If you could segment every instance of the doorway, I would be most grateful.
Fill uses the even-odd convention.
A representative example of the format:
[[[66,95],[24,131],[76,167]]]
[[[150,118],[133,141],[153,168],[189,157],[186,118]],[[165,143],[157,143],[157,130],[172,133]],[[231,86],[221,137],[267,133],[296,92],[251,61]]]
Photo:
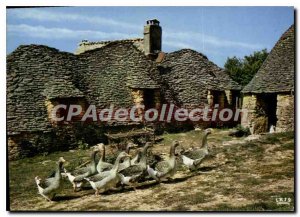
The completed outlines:
[[[145,89],[144,92],[144,100],[145,110],[152,108],[156,107],[155,106],[155,102],[154,97],[155,94],[153,89]]]
[[[271,125],[276,126],[277,120],[276,112],[277,108],[277,94],[273,93],[267,93],[263,94],[259,94],[257,98],[258,101],[260,105],[264,105],[260,107],[264,110],[263,114],[264,113],[268,120],[267,129],[269,132]]]

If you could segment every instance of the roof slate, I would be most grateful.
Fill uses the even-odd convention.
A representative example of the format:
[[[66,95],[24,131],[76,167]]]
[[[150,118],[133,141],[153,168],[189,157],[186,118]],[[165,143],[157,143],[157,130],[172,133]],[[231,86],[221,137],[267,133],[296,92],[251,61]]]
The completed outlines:
[[[85,92],[89,102],[101,107],[105,107],[111,104],[119,106],[132,106],[132,96],[129,88],[154,89],[159,88],[159,85],[151,78],[151,74],[158,70],[154,68],[152,62],[147,59],[145,55],[134,46],[132,42],[114,42],[104,47],[86,52],[79,55],[78,56],[83,67],[82,68],[81,73],[84,79],[86,86]]]
[[[207,90],[239,90],[241,89],[240,85],[233,81],[225,71],[207,59],[207,57],[196,51],[189,49],[183,49],[181,50],[166,54],[162,62],[158,64],[159,70],[160,68],[162,86],[164,86],[165,94],[165,98],[169,101],[182,105],[187,104],[194,104],[198,105],[207,102]]]
[[[108,108],[112,103],[115,107],[131,107],[133,103],[131,92],[131,88],[148,89],[160,89],[168,103],[183,104],[197,104],[206,102],[206,89],[222,90],[227,89],[238,89],[239,85],[232,81],[224,71],[211,62],[203,55],[190,49],[186,49],[163,55],[158,63],[150,59],[131,41],[115,41],[98,48],[84,52],[78,55],[60,51],[56,49],[41,45],[32,45],[20,46],[13,52],[7,56],[7,118],[8,134],[35,131],[48,131],[52,128],[48,118],[47,109],[45,105],[45,99],[72,98],[84,97],[86,102],[101,108]]]
[[[51,93],[61,95],[70,88],[60,88],[71,86],[67,84],[72,83],[71,77],[74,72],[74,65],[76,62],[76,57],[72,54],[64,52],[60,52],[56,49],[41,45],[27,45],[25,46],[20,46],[12,53],[7,56],[7,119],[8,133],[12,133],[26,131],[46,131],[51,127],[47,119],[47,112],[45,104],[45,90],[47,89],[47,82],[60,78],[60,84],[54,88],[52,92],[46,93],[51,99]]]
[[[294,91],[294,83],[295,67],[294,69],[295,61],[295,50],[294,25],[292,25],[281,37],[275,45],[261,67],[251,81],[245,87],[242,91],[244,93],[266,93],[287,92]]]

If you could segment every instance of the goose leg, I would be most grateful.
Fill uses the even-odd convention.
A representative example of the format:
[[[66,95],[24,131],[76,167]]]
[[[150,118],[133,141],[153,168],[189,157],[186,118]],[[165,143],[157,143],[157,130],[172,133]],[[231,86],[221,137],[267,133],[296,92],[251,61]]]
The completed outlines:
[[[99,196],[99,191],[98,188],[95,192],[95,196]]]
[[[52,200],[50,198],[43,194],[41,194],[47,201],[52,202]]]
[[[132,183],[131,186],[135,192],[137,190],[136,187],[136,183]]]
[[[75,193],[77,188],[75,183],[73,183],[73,190]]]

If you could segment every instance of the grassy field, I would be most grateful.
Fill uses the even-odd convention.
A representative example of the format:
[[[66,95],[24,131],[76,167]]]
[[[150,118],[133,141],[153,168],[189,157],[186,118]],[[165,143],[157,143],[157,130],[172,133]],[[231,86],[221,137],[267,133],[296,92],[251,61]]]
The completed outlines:
[[[9,162],[9,182],[10,210],[15,211],[33,210],[74,211],[99,211],[116,210],[139,211],[211,211],[294,211],[294,132],[265,135],[255,141],[247,141],[243,138],[228,137],[228,130],[215,130],[208,138],[209,147],[211,154],[203,164],[202,170],[210,173],[189,172],[185,167],[180,167],[173,181],[157,184],[153,181],[140,184],[136,191],[130,188],[118,191],[110,191],[97,197],[92,189],[88,189],[78,192],[73,192],[71,185],[67,180],[63,182],[64,189],[56,198],[54,202],[47,202],[38,194],[34,180],[34,176],[46,177],[55,167],[55,163],[61,155],[68,161],[66,168],[71,169],[81,164],[89,159],[90,150],[75,150],[67,152],[52,153],[46,156],[40,156]],[[169,146],[174,139],[179,140],[184,148],[198,145],[201,140],[202,133],[197,130],[184,133],[174,134],[164,134],[161,142],[153,147],[151,151],[160,154],[168,154]],[[287,204],[277,204],[279,198],[292,200]],[[113,147],[108,147],[108,155],[114,152]]]

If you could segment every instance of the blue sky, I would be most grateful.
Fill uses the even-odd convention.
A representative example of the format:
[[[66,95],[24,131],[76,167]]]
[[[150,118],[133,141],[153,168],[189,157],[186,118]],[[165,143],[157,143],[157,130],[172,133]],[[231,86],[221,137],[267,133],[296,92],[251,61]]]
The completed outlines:
[[[74,52],[79,42],[84,39],[91,41],[97,41],[143,37],[143,27],[146,20],[154,18],[160,20],[163,31],[163,42],[162,40],[163,51],[170,52],[184,48],[190,48],[198,51],[206,55],[210,60],[223,67],[227,57],[237,56],[241,58],[253,52],[264,48],[271,49],[284,31],[294,23],[294,7],[59,7],[53,7],[51,8],[7,9],[7,53],[11,52],[22,44],[42,44],[57,48],[63,51]]]

